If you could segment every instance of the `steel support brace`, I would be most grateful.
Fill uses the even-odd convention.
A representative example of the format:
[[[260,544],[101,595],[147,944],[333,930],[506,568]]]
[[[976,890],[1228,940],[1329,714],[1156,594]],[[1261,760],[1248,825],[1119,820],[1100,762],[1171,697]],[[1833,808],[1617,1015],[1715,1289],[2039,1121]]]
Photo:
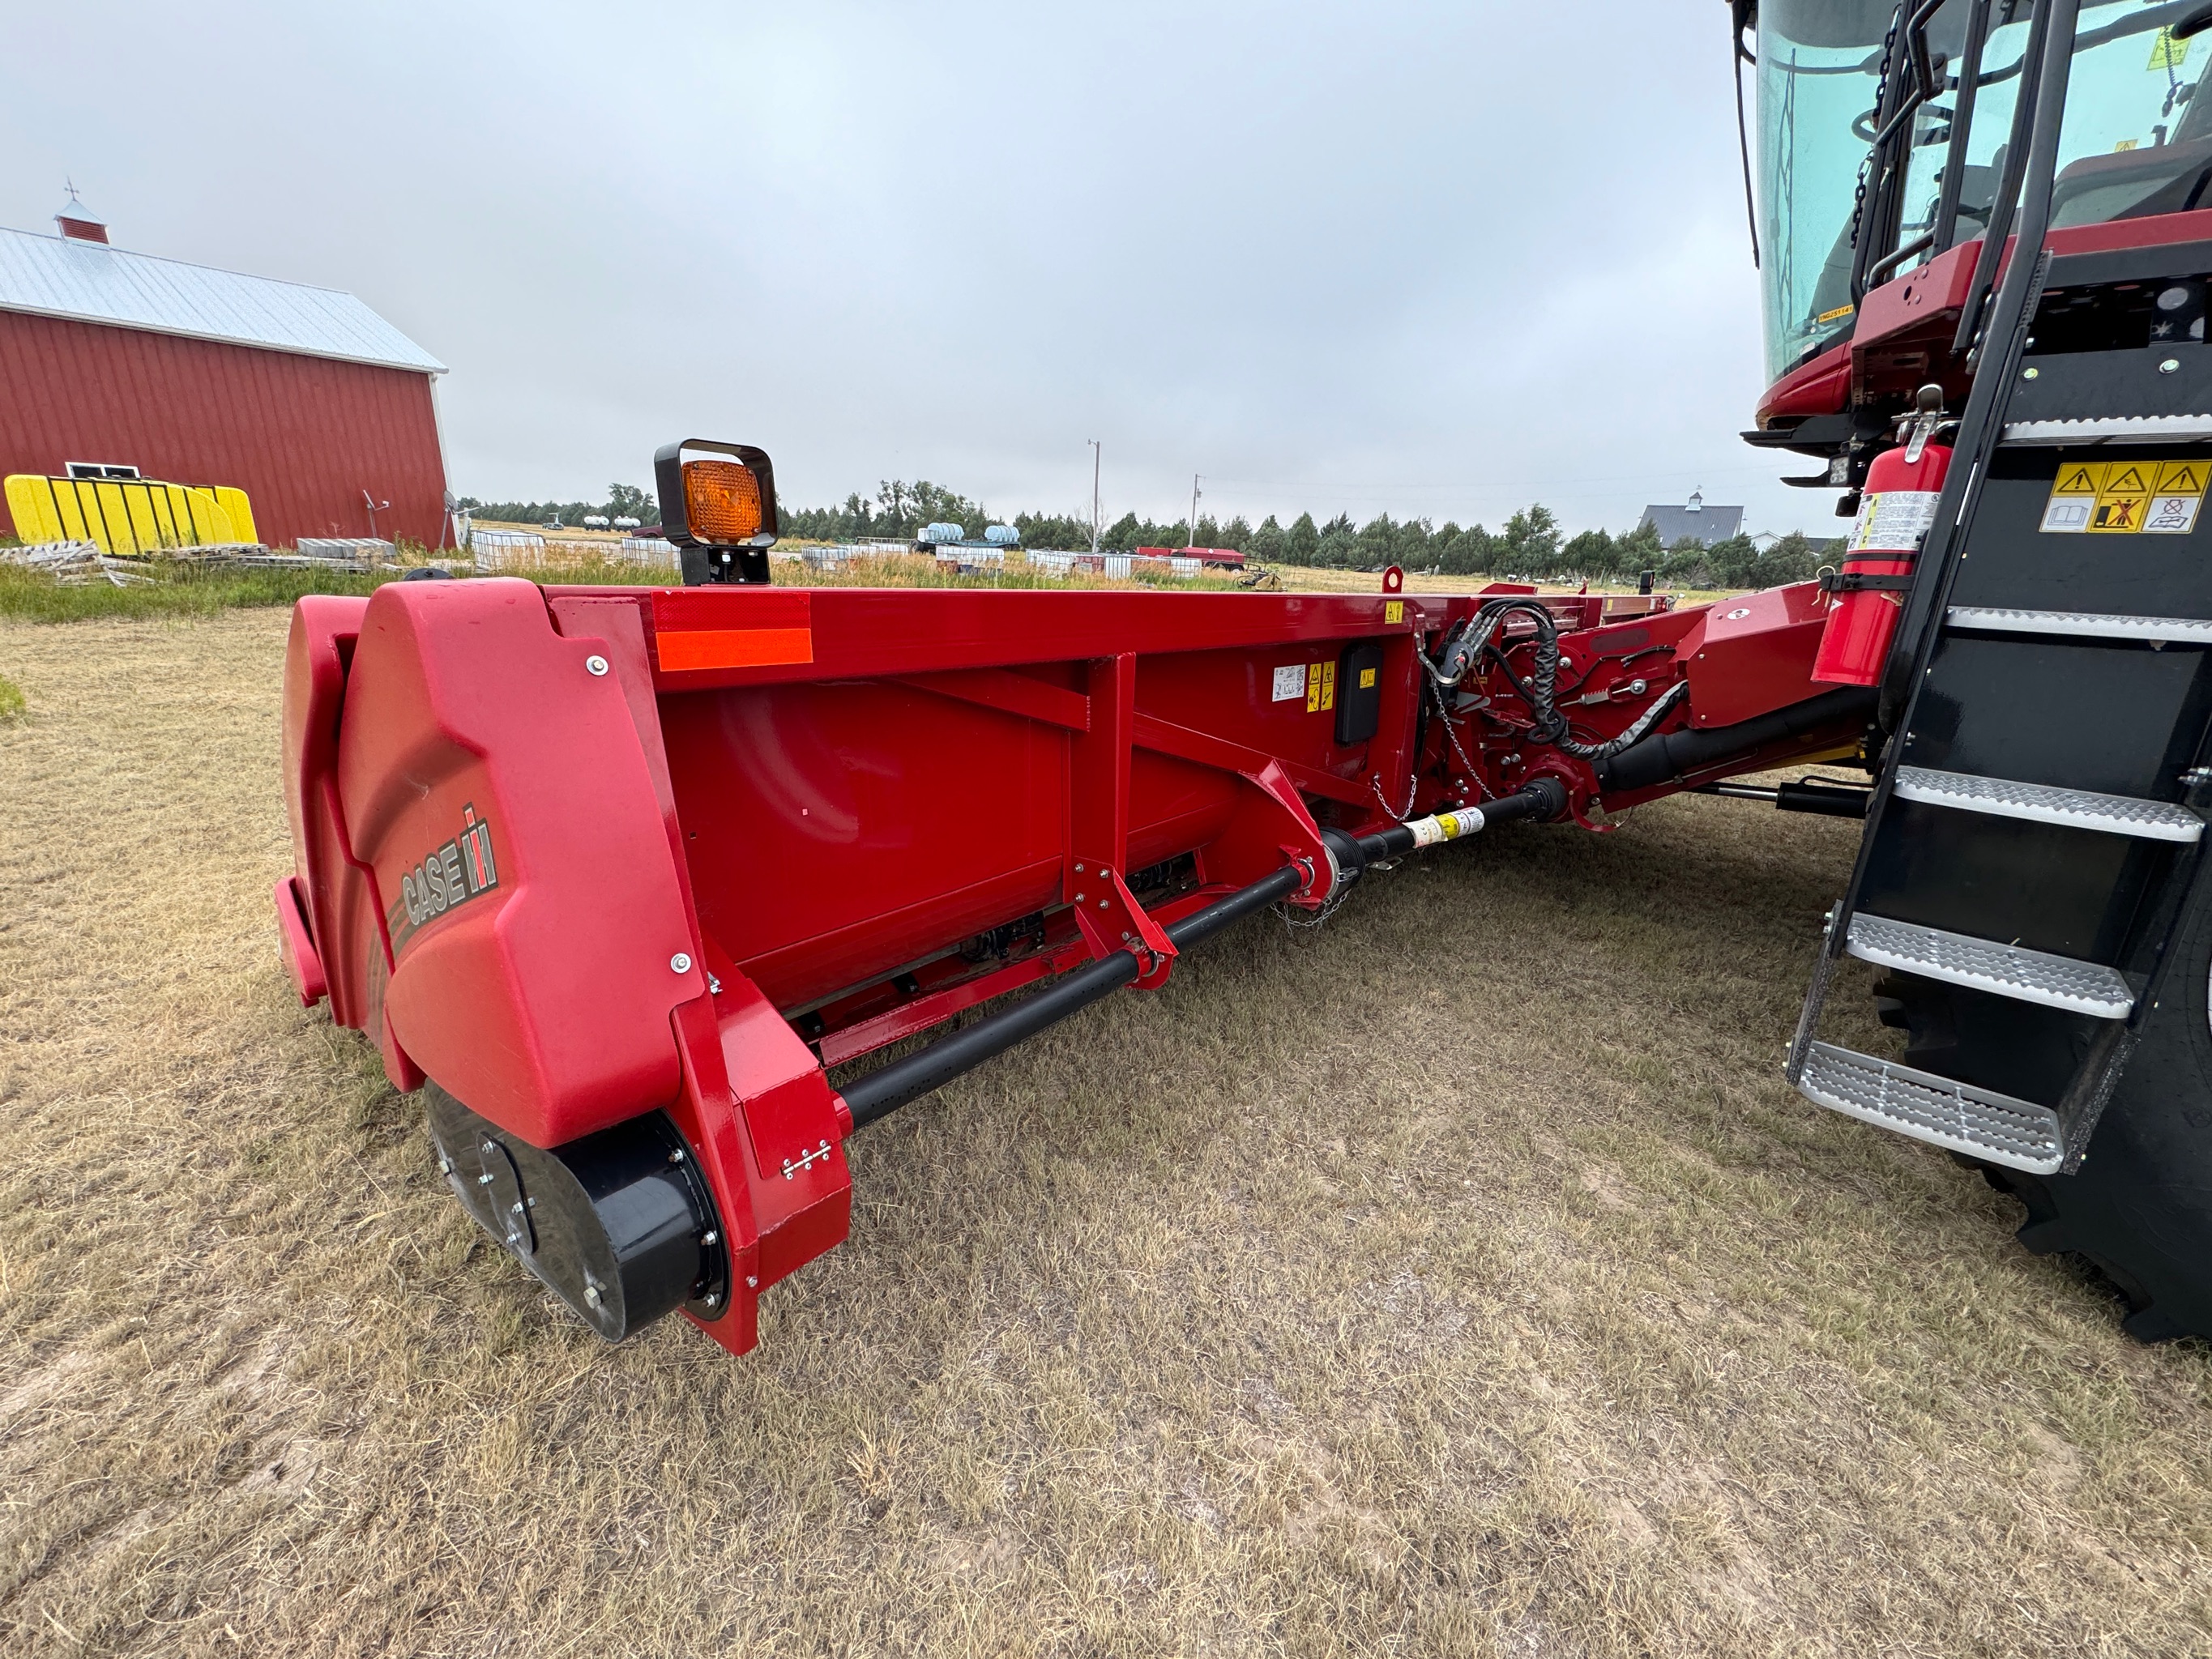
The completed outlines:
[[[1089,708],[1088,729],[1071,735],[1069,742],[1069,809],[1062,890],[1072,903],[1079,891],[1091,895],[1091,902],[1110,896],[1095,892],[1097,873],[1123,869],[1127,848],[1136,663],[1133,653],[1091,659],[1086,672]]]

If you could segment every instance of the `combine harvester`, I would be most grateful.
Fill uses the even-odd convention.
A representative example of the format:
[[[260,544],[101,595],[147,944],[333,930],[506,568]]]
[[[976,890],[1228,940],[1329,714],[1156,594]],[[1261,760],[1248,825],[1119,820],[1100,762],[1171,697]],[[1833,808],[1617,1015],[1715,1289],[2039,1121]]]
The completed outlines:
[[[1262,908],[1333,906],[1373,864],[1514,820],[1599,828],[1606,813],[1752,771],[1832,760],[1863,763],[1873,787],[1727,785],[1782,807],[1866,817],[1859,862],[1831,919],[1788,1073],[1812,1100],[1956,1152],[2028,1201],[2027,1244],[2089,1254],[2131,1295],[2137,1335],[2212,1331],[2212,915],[2195,877],[2212,778],[2212,582],[2197,520],[2212,450],[2212,364],[2203,340],[2212,253],[2212,106],[2190,102],[2189,41],[2212,7],[1914,0],[1911,5],[1735,0],[1738,43],[1756,27],[1768,331],[1776,375],[1752,441],[1819,457],[1856,527],[1839,574],[1705,607],[1495,586],[1468,597],[1281,594],[773,588],[767,580],[777,514],[769,457],[748,447],[686,441],[656,458],[660,507],[684,566],[680,589],[543,588],[519,580],[393,582],[369,599],[307,599],[295,611],[285,686],[286,775],[298,870],[276,890],[286,955],[303,997],[377,1041],[395,1086],[422,1092],[444,1172],[475,1218],[608,1339],[678,1309],[733,1352],[754,1346],[758,1293],[847,1236],[848,1135],[1115,989],[1157,988],[1202,940]],[[1818,1041],[1832,965],[1847,954],[1880,965],[1883,1016],[1909,1034],[1901,1062]]]

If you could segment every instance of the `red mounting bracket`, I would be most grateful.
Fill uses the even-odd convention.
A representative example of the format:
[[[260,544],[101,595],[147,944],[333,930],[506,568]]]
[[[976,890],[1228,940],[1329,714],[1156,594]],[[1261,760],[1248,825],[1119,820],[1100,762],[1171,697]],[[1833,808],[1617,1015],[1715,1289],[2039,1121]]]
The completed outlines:
[[[1173,942],[1128,890],[1117,872],[1087,860],[1075,865],[1077,887],[1073,895],[1073,909],[1094,958],[1102,958],[1124,948],[1136,954],[1141,971],[1134,983],[1138,988],[1154,988],[1166,981],[1178,952]]]

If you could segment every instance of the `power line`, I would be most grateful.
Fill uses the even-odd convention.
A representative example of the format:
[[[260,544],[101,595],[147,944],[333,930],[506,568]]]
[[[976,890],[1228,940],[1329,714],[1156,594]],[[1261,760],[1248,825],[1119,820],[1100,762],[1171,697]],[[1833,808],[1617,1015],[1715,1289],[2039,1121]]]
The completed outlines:
[[[1242,479],[1215,475],[1216,485],[1245,486],[1234,493],[1248,495],[1256,490],[1285,493],[1296,491],[1368,499],[1419,493],[1475,493],[1497,489],[1553,489],[1565,486],[1673,483],[1684,475],[1684,468],[1641,473],[1498,480],[1343,485],[1326,480]],[[1767,467],[1700,470],[1706,476],[1768,480],[1778,476]]]

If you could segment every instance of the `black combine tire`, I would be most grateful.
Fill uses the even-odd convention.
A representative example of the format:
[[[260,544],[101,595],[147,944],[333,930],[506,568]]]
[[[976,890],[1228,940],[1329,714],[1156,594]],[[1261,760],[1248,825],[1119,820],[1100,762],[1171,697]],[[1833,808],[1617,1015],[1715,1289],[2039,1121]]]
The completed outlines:
[[[2100,1268],[2128,1299],[2125,1330],[2146,1343],[2212,1334],[2212,903],[2201,890],[2175,946],[2177,954],[2131,1059],[2094,1134],[2077,1176],[2037,1176],[1972,1160],[1994,1186],[2019,1198],[2028,1210],[2018,1239],[2034,1254],[2075,1253]],[[2087,1032],[2076,1033],[2075,1054],[2057,1053],[2036,1042],[2020,1004],[1892,972],[1876,983],[1881,1018],[1909,1033],[1905,1062],[2031,1098],[2050,1098],[2049,1077],[2068,1075]]]

